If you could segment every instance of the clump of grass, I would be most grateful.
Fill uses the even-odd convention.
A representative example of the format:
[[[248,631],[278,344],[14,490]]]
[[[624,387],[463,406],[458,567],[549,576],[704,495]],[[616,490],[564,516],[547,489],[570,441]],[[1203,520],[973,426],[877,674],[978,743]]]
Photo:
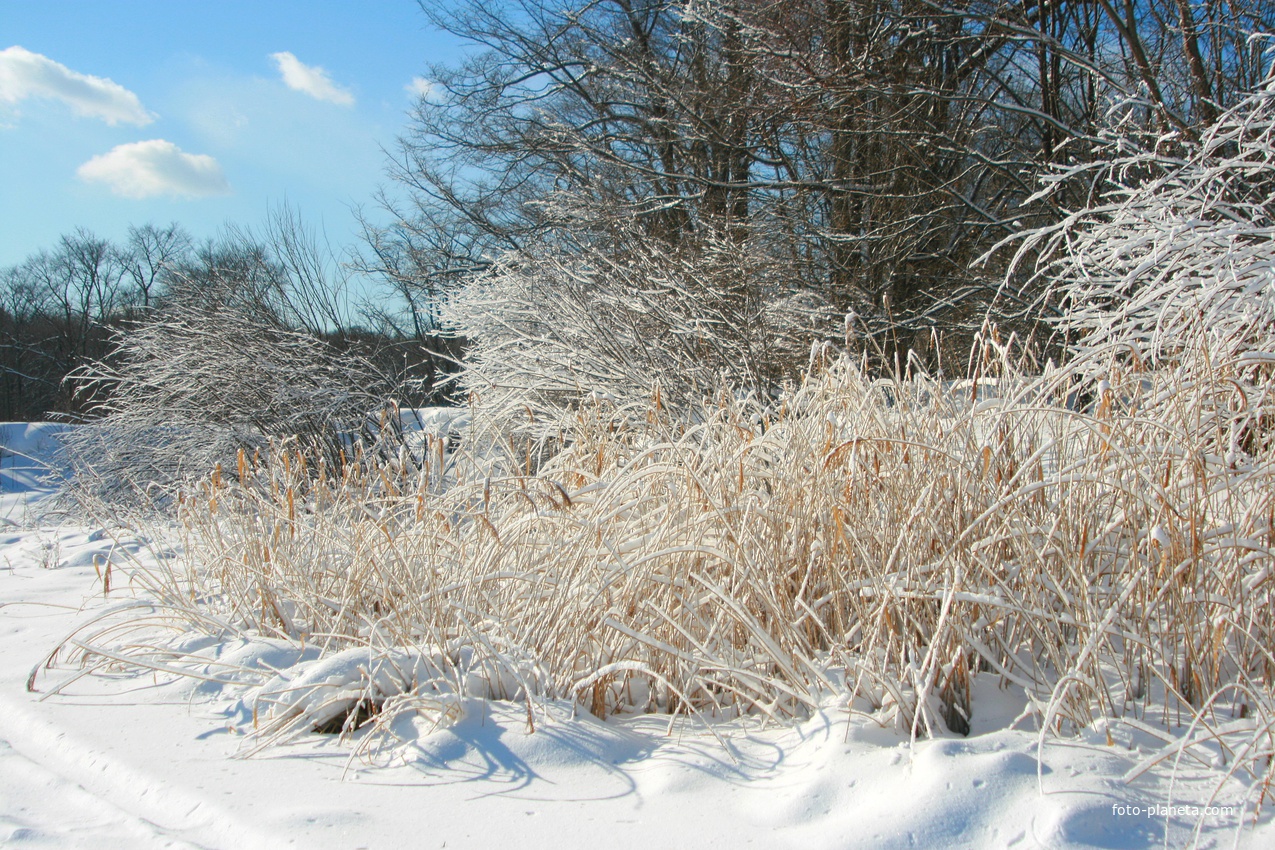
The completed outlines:
[[[1268,415],[1268,399],[1249,390],[1243,412],[1235,404],[1246,383],[1225,367],[1184,394],[1170,371],[1111,369],[1081,410],[1073,371],[1025,372],[1009,348],[987,340],[978,351],[971,380],[872,380],[857,363],[842,359],[820,367],[771,406],[724,392],[692,421],[670,418],[657,396],[626,405],[595,399],[562,424],[561,450],[537,469],[494,469],[480,453],[431,442],[420,457],[352,452],[337,466],[291,442],[216,472],[182,498],[180,513],[189,567],[182,593],[239,630],[318,647],[325,655],[352,647],[446,649],[457,689],[495,698],[569,698],[600,717],[629,711],[797,719],[839,694],[917,734],[967,730],[981,707],[969,697],[971,678],[991,674],[1024,691],[1051,730],[1087,728],[1103,717],[1149,728],[1254,730],[1271,711],[1271,606],[1274,491],[1270,436],[1258,431],[1239,446],[1226,423]],[[1270,751],[1218,735],[1212,742],[1257,765]]]

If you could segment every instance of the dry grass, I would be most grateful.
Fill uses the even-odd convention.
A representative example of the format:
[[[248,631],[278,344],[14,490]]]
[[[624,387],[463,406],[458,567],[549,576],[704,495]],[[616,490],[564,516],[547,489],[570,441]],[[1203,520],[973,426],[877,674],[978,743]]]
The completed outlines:
[[[291,444],[217,472],[183,498],[180,513],[190,571],[166,586],[173,605],[195,607],[238,630],[322,649],[419,650],[468,693],[498,698],[565,697],[600,716],[625,711],[798,718],[837,694],[917,734],[968,729],[971,677],[991,674],[1028,695],[1038,723],[1053,731],[1090,727],[1104,718],[1159,732],[1171,745],[1207,743],[1233,769],[1250,766],[1269,780],[1271,746],[1275,476],[1263,366],[1219,365],[1184,388],[1182,372],[1111,368],[1086,411],[1076,410],[1073,371],[1024,375],[1006,349],[986,343],[967,382],[874,381],[844,359],[821,366],[771,408],[724,394],[693,423],[669,419],[656,397],[628,406],[590,402],[563,426],[563,449],[538,469],[493,474],[489,461],[431,441],[422,456],[356,454],[334,469]]]

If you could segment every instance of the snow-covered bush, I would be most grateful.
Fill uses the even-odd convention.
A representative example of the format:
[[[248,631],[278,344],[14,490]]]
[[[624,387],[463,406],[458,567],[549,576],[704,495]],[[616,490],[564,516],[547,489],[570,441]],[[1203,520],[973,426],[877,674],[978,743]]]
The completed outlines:
[[[537,444],[561,432],[563,417],[581,404],[603,399],[622,406],[658,395],[664,408],[681,408],[710,394],[723,383],[769,398],[805,364],[812,339],[827,338],[839,325],[825,300],[784,278],[784,263],[760,246],[719,236],[683,240],[678,247],[642,233],[639,227],[619,225],[607,235],[507,254],[447,302],[442,312],[444,323],[463,331],[471,344],[460,380],[477,408],[476,422],[504,437],[529,438]]]
[[[1057,325],[1068,345],[1072,367],[1148,414],[1189,397],[1199,406],[1200,434],[1210,431],[1224,442],[1250,443],[1265,405],[1275,357],[1275,81],[1275,77],[1224,114],[1198,138],[1180,132],[1150,139],[1132,133],[1119,121],[1107,134],[1106,154],[1052,174],[1041,194],[1046,197],[1081,181],[1091,187],[1092,202],[1049,227],[1027,234],[1018,256],[1037,258],[1036,275],[1051,288],[1064,313]],[[1172,369],[1182,398],[1150,398],[1140,391],[1140,372]]]
[[[117,502],[158,484],[161,490],[190,474],[202,476],[219,464],[231,466],[240,448],[252,452],[266,449],[270,440],[295,438],[334,459],[339,454],[344,436],[360,429],[367,414],[383,404],[389,388],[371,365],[356,354],[340,352],[314,336],[289,329],[238,306],[206,300],[174,300],[158,312],[118,333],[113,355],[76,375],[86,387],[106,390],[94,413],[100,417],[65,440],[65,452],[72,471],[71,490]]]

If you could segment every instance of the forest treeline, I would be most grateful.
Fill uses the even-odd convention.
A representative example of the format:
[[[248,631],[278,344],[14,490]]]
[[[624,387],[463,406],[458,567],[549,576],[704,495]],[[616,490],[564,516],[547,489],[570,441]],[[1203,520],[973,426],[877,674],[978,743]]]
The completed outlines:
[[[350,291],[349,271],[333,260],[296,211],[284,206],[272,212],[263,228],[228,227],[218,238],[197,243],[179,224],[132,226],[123,242],[112,242],[81,228],[61,237],[57,243],[0,272],[0,420],[30,421],[55,416],[78,419],[99,414],[115,388],[110,373],[133,336],[179,317],[203,325],[201,333],[185,334],[180,344],[205,347],[210,359],[219,351],[210,338],[250,325],[264,338],[275,332],[304,334],[334,353],[355,352],[376,369],[384,385],[396,388],[407,404],[440,400],[439,377],[453,369],[463,343],[422,330],[418,336],[374,300]],[[251,363],[238,379],[248,382],[264,377],[252,374]]]

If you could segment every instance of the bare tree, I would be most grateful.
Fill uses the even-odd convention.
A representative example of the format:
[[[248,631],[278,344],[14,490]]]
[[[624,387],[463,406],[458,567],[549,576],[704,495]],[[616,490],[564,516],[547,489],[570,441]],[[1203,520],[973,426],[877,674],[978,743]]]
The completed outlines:
[[[133,286],[135,299],[143,309],[150,307],[153,299],[158,296],[170,274],[183,263],[188,261],[193,245],[190,235],[175,222],[162,228],[148,223],[140,227],[130,226],[127,241],[122,252],[122,261],[129,279]]]
[[[278,299],[291,323],[315,334],[338,332],[350,329],[353,324],[352,304],[349,295],[349,280],[346,270],[334,255],[326,239],[313,227],[307,224],[297,208],[285,202],[271,210],[261,230],[261,238],[283,274],[279,279]]]

